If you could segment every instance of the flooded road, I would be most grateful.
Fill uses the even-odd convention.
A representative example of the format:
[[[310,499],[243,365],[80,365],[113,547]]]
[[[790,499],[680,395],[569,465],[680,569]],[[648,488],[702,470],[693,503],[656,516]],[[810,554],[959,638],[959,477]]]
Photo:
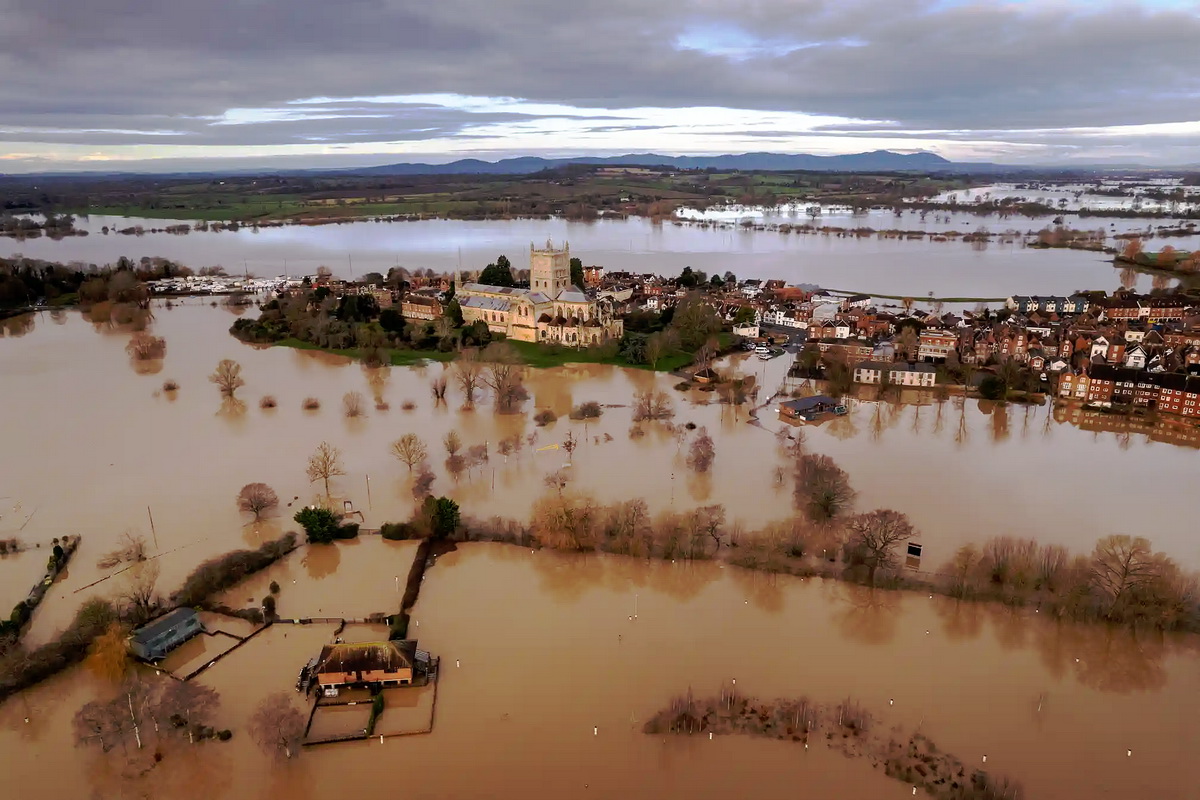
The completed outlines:
[[[761,411],[762,427],[748,423],[748,408],[719,405],[714,394],[675,392],[671,376],[590,364],[527,372],[531,397],[522,414],[498,414],[487,398],[468,411],[453,387],[445,405],[434,406],[427,385],[443,366],[372,370],[339,357],[284,348],[254,349],[227,335],[232,314],[194,302],[173,309],[157,308],[152,332],[167,339],[166,358],[151,371],[134,367],[124,349],[130,334],[94,326],[75,312],[35,317],[22,337],[0,337],[1,415],[0,493],[10,496],[2,535],[19,528],[28,547],[66,533],[83,534],[81,549],[32,621],[31,642],[44,641],[91,593],[111,594],[123,581],[95,564],[129,532],[144,536],[160,567],[159,589],[172,591],[200,561],[239,547],[254,547],[294,527],[290,517],[323,490],[304,475],[307,458],[323,440],[341,449],[345,475],[332,481],[334,498],[361,511],[366,528],[409,518],[413,507],[411,474],[389,451],[390,441],[414,431],[429,445],[436,492],[457,499],[467,516],[527,519],[533,501],[548,491],[542,479],[570,462],[570,488],[607,502],[643,496],[653,513],[723,503],[729,521],[750,530],[792,514],[790,485],[774,480],[783,455],[771,431],[781,426],[769,407]],[[856,402],[849,416],[807,430],[810,451],[830,454],[846,469],[859,493],[858,508],[892,507],[909,515],[921,534],[927,569],[940,567],[960,544],[1012,533],[1088,553],[1098,538],[1118,531],[1150,536],[1155,546],[1190,568],[1200,567],[1200,548],[1186,502],[1131,502],[1136,497],[1188,497],[1197,451],[1133,434],[1129,437],[1085,431],[1047,416],[1049,409],[998,408],[952,399],[940,404],[898,406]],[[717,455],[711,474],[697,477],[686,468],[687,441],[657,424],[644,425],[645,437],[630,439],[633,394],[648,387],[666,391],[676,404],[676,428],[689,421],[710,431]],[[279,511],[255,526],[236,510],[234,499],[241,486],[258,480],[272,486],[281,498]],[[487,444],[490,461],[456,479],[447,471],[441,439],[454,429],[467,447]],[[247,384],[238,394],[245,407],[224,405],[207,376],[223,357],[240,361]],[[41,557],[37,551],[0,562],[0,575],[27,591]],[[733,367],[771,387],[781,379],[787,360],[742,360]],[[344,418],[340,398],[353,390],[371,400],[366,418]],[[587,400],[606,404],[602,418],[587,423],[566,419],[571,408]],[[496,448],[501,438],[521,436],[522,449],[506,458]],[[538,450],[564,441],[569,432],[581,443],[572,457],[561,449]],[[560,418],[545,428],[530,420],[539,409],[552,409]],[[303,568],[312,577],[338,569],[316,560]],[[260,410],[259,398],[270,393],[279,407]],[[321,400],[318,412],[300,408],[308,396]],[[161,392],[167,378],[180,382],[178,393]],[[400,573],[383,570],[374,579],[385,584]]]
[[[297,668],[332,636],[333,625],[276,625],[202,675],[199,680],[221,692],[220,724],[235,729],[233,741],[168,751],[160,766],[142,776],[122,776],[123,755],[71,747],[70,717],[101,686],[80,669],[0,706],[0,767],[14,787],[36,786],[43,796],[299,799],[384,791],[402,782],[407,797],[573,797],[846,797],[887,800],[912,796],[908,786],[825,749],[744,737],[688,738],[646,736],[640,726],[672,697],[692,689],[701,696],[727,682],[762,698],[805,695],[825,703],[852,697],[877,714],[879,726],[917,726],[944,751],[1022,782],[1029,798],[1195,798],[1200,772],[1194,755],[1200,744],[1196,639],[1140,637],[1094,625],[1055,624],[1002,607],[878,591],[823,581],[764,576],[710,563],[663,563],[608,556],[572,556],[509,546],[471,544],[441,558],[429,572],[413,617],[420,645],[443,658],[433,735],[310,748],[295,762],[271,764],[247,739],[244,723],[264,695],[291,689]],[[354,586],[351,575],[305,578],[302,549],[282,564],[299,576],[290,601],[298,612],[313,611],[327,596],[297,597],[332,579],[344,588],[345,602],[365,607],[389,603],[388,592]],[[349,567],[354,549],[390,560],[374,537],[357,545],[334,544]]]
[[[931,291],[941,297],[1005,297],[1015,294],[1066,294],[1083,289],[1115,290],[1121,286],[1118,272],[1103,253],[1068,250],[1037,250],[995,241],[980,249],[959,241],[906,240],[795,234],[655,222],[644,218],[573,222],[561,219],[494,221],[429,220],[417,222],[355,222],[315,226],[299,225],[223,232],[155,233],[136,236],[99,233],[104,226],[162,228],[172,221],[96,216],[78,222],[92,235],[59,240],[0,238],[0,254],[104,264],[122,257],[162,256],[196,269],[221,264],[232,274],[248,270],[262,276],[312,274],[323,264],[344,278],[397,266],[440,271],[481,268],[506,253],[516,268],[528,267],[524,253],[530,242],[569,241],[574,255],[607,269],[677,275],[686,265],[707,272],[821,285],[827,288],[879,294],[922,297]],[[914,211],[898,219],[887,210],[860,217],[834,214],[817,220],[817,225],[942,230],[1036,231],[1053,223],[1050,218],[993,218],[951,214],[948,223],[922,222]],[[1143,229],[1147,221],[1108,221],[1078,220],[1081,229]],[[811,221],[802,214],[768,217],[768,222],[802,224]],[[752,213],[722,212],[728,217],[762,219]],[[1138,289],[1149,290],[1152,279],[1142,276]],[[1185,251],[1189,240],[1170,240]]]

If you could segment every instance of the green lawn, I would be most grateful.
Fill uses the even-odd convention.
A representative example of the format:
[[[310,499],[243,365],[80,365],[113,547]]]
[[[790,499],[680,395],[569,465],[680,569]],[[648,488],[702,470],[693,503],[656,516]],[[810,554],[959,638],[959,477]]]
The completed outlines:
[[[619,356],[605,358],[597,349],[583,349],[557,348],[530,342],[509,341],[524,363],[532,368],[546,368],[562,366],[569,363],[598,363],[630,368],[650,370],[650,365],[630,364]],[[426,360],[449,362],[455,358],[456,353],[431,350],[411,350],[391,349],[389,362],[394,366],[407,366]],[[358,360],[362,357],[359,348],[334,349],[321,347],[292,337],[277,342],[276,346],[327,352]],[[655,370],[669,372],[679,369],[692,361],[692,354],[680,351],[660,358]]]
[[[452,360],[455,354],[451,352],[443,352],[432,350],[410,350],[390,349],[390,363],[394,366],[408,366],[424,360],[431,360],[444,362]],[[281,346],[304,350],[312,350],[332,353],[354,359],[361,359],[361,351],[357,348],[336,349],[330,348],[325,348],[294,338],[287,338],[276,343],[276,346]]]

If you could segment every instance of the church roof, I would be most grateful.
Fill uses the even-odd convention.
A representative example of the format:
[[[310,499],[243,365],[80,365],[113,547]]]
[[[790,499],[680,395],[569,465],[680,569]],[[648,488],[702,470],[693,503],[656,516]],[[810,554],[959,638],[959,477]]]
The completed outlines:
[[[498,286],[469,282],[462,285],[461,291],[465,293],[478,293],[495,294],[513,296],[525,294],[529,291],[523,288]]]
[[[527,296],[529,300],[535,304],[539,304],[551,302],[551,299],[545,294],[539,291],[532,291]]]
[[[502,298],[479,296],[472,295],[464,299],[460,305],[464,307],[476,308],[491,311],[509,311],[511,303],[509,299]]]
[[[555,299],[562,302],[584,303],[589,302],[588,296],[576,287],[573,286],[560,292]]]

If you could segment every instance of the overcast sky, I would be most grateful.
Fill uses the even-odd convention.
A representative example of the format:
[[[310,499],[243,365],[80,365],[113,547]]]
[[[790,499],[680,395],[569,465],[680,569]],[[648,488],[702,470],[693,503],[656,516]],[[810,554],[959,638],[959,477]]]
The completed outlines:
[[[0,173],[72,169],[195,169],[364,165],[407,161],[629,153],[716,154],[752,151],[842,153],[880,149],[932,151],[950,159],[1027,163],[1140,162],[1150,164],[1200,164],[1200,0],[508,0],[219,0],[147,3],[142,0],[0,0]]]

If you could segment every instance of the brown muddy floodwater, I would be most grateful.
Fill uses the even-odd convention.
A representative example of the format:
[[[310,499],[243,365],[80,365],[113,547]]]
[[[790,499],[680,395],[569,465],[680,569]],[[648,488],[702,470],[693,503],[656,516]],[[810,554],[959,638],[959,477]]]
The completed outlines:
[[[369,221],[240,229],[235,232],[149,233],[139,236],[104,234],[102,229],[163,228],[173,221],[125,217],[79,217],[76,224],[90,236],[20,240],[0,236],[0,255],[18,254],[60,262],[112,263],[122,256],[162,256],[194,268],[222,265],[234,274],[246,269],[261,276],[314,274],[321,265],[346,278],[396,266],[434,270],[481,269],[505,252],[518,268],[528,266],[521,254],[530,242],[569,241],[573,252],[586,262],[614,270],[676,275],[687,265],[714,275],[732,271],[741,277],[775,278],[856,292],[919,296],[1001,298],[1016,294],[1068,294],[1083,288],[1114,290],[1122,286],[1119,273],[1103,253],[1061,249],[1041,250],[993,241],[978,249],[963,242],[794,234],[736,228],[737,221],[747,217],[761,221],[761,208],[711,214],[727,227],[663,223],[640,217],[575,223],[561,218],[502,220],[430,220],[392,223]],[[979,230],[1033,232],[1053,225],[1053,218],[1003,218],[941,212],[923,221],[915,211],[898,218],[878,210],[866,216],[824,215],[816,225],[971,232]],[[1116,231],[1147,228],[1146,220],[1067,220],[1070,227]],[[793,207],[790,213],[765,218],[770,223],[807,224],[812,220]],[[1144,291],[1153,283],[1149,275],[1132,277]],[[1171,240],[1181,250],[1189,250],[1189,240]]]
[[[747,424],[749,408],[721,406],[713,394],[675,392],[676,377],[590,364],[527,372],[532,399],[519,414],[497,414],[486,396],[474,410],[462,410],[462,396],[452,388],[446,405],[434,406],[427,384],[444,366],[373,370],[339,357],[285,348],[254,349],[227,335],[234,315],[193,301],[173,309],[158,306],[152,332],[167,339],[167,357],[147,370],[124,353],[129,333],[96,327],[74,312],[38,315],[19,337],[0,338],[0,494],[3,498],[0,538],[16,536],[43,549],[0,564],[0,577],[29,584],[37,576],[27,568],[58,534],[79,533],[85,538],[68,571],[34,619],[31,639],[38,642],[67,620],[90,590],[77,591],[108,574],[94,565],[129,530],[142,534],[161,557],[160,585],[173,589],[199,561],[237,547],[256,545],[292,526],[291,515],[323,490],[304,475],[307,458],[322,440],[341,448],[346,475],[333,481],[332,492],[363,512],[366,527],[409,517],[413,506],[409,470],[389,454],[390,441],[414,431],[428,443],[436,477],[434,491],[457,499],[467,515],[527,518],[532,501],[546,491],[542,477],[568,463],[565,450],[536,450],[563,441],[569,431],[582,441],[571,462],[572,490],[590,491],[602,502],[644,496],[653,511],[721,502],[731,520],[752,528],[791,514],[791,491],[773,478],[782,456],[771,431],[782,425],[769,407],[761,411],[762,426]],[[1093,434],[1047,418],[1049,409],[998,409],[952,400],[924,405],[854,404],[852,415],[806,430],[811,451],[831,454],[850,474],[862,508],[891,507],[909,514],[921,534],[926,568],[943,564],[960,544],[1000,534],[1019,534],[1089,552],[1098,537],[1122,531],[1142,535],[1187,567],[1200,567],[1200,549],[1187,503],[1197,464],[1196,450],[1134,436],[1131,443],[1111,434]],[[652,423],[642,439],[629,439],[632,395],[644,388],[660,388],[675,398],[677,423],[693,422],[713,434],[717,456],[711,475],[696,477],[685,466],[686,445]],[[453,428],[467,446],[488,443],[491,462],[455,481],[444,467],[443,436]],[[233,504],[239,488],[257,480],[274,487],[282,501],[278,514],[249,526]],[[242,407],[229,408],[207,377],[223,357],[243,365]],[[787,356],[765,362],[740,357],[734,369],[754,374],[765,388],[778,386],[788,366]],[[587,400],[609,405],[600,420],[586,423],[566,419],[571,407]],[[361,391],[369,408],[366,418],[348,419],[341,412],[342,395]],[[518,434],[535,442],[506,459],[495,450],[498,440]],[[549,407],[560,419],[543,429],[532,423],[533,412]],[[279,407],[262,411],[258,400],[269,393]],[[300,408],[308,395],[322,402],[316,412]],[[168,378],[182,387],[170,395],[160,390]],[[94,587],[105,593],[118,578]]]
[[[299,666],[333,636],[333,625],[276,625],[199,677],[222,695],[219,724],[235,729],[233,741],[168,752],[161,765],[145,777],[121,776],[122,756],[72,748],[69,725],[74,710],[97,691],[96,680],[81,668],[0,706],[0,767],[14,786],[37,787],[41,796],[311,799],[379,792],[403,782],[405,797],[803,797],[910,798],[910,787],[823,748],[732,736],[717,739],[646,736],[640,726],[676,693],[704,694],[732,680],[745,693],[836,702],[849,695],[877,713],[879,726],[920,727],[942,750],[1023,782],[1029,798],[1195,798],[1200,770],[1194,755],[1200,745],[1196,638],[1137,636],[1095,625],[1055,624],[1024,611],[789,577],[775,578],[706,562],[672,564],[609,556],[571,556],[504,545],[471,544],[441,558],[428,574],[410,629],[443,663],[433,735],[310,748],[294,763],[269,763],[247,739],[244,726],[255,704],[267,693],[290,689]],[[311,614],[333,592],[367,608],[394,602],[390,592],[364,588],[345,568],[321,579],[305,577],[305,547],[275,569],[299,576],[281,592],[296,613]],[[359,550],[343,567],[370,559],[402,567],[411,551],[397,551],[373,536],[344,550]],[[350,627],[346,637],[370,639],[383,631]]]
[[[310,750],[297,762],[271,769],[244,732],[254,705],[268,693],[292,689],[298,668],[333,634],[331,625],[274,627],[200,676],[223,694],[221,725],[235,729],[235,740],[172,753],[149,777],[122,778],[116,760],[71,746],[71,715],[97,688],[79,669],[0,706],[0,770],[25,792],[47,797],[313,798],[400,787],[413,796],[621,796],[905,797],[911,790],[862,764],[823,751],[749,739],[664,741],[640,734],[640,725],[677,693],[712,694],[728,678],[748,693],[836,702],[850,694],[889,720],[916,726],[970,765],[977,758],[1023,782],[1032,797],[1196,798],[1200,679],[1194,638],[1137,638],[1099,626],[1054,625],[1000,608],[858,590],[838,584],[752,575],[713,564],[673,565],[472,545],[439,560],[427,575],[410,630],[444,665],[433,735]],[[176,309],[157,308],[152,332],[168,340],[164,362],[135,370],[124,350],[129,333],[94,326],[73,312],[29,318],[0,340],[0,535],[43,548],[0,562],[5,597],[24,595],[53,536],[78,532],[84,539],[68,571],[35,615],[27,641],[45,642],[89,595],[113,596],[121,582],[95,564],[129,529],[144,534],[161,567],[160,588],[170,592],[202,560],[292,529],[291,515],[321,490],[305,478],[305,459],[323,439],[341,448],[347,475],[334,480],[333,493],[363,512],[366,527],[409,517],[413,504],[408,470],[388,454],[389,441],[413,431],[430,443],[438,492],[457,499],[467,515],[526,517],[547,473],[564,466],[566,452],[526,447],[505,462],[494,443],[512,434],[534,435],[536,448],[578,436],[570,486],[606,501],[643,496],[654,511],[719,502],[748,529],[791,514],[790,491],[774,486],[779,422],[764,408],[761,428],[705,393],[678,394],[672,377],[587,364],[527,374],[532,401],[519,414],[497,415],[489,399],[467,412],[453,388],[447,406],[433,406],[427,386],[442,366],[371,371],[344,359],[282,348],[253,349],[227,336],[231,313],[192,302]],[[807,431],[810,450],[831,455],[850,473],[862,508],[893,507],[908,514],[921,532],[927,566],[938,566],[962,543],[1011,532],[1087,552],[1098,537],[1118,531],[1143,535],[1189,568],[1200,566],[1190,498],[1197,451],[1135,436],[1130,442],[1057,423],[1044,408],[998,410],[951,400],[939,406],[856,404],[850,416]],[[278,580],[282,616],[355,616],[396,610],[414,545],[367,537],[329,547],[303,549],[224,596],[233,605],[248,605]],[[652,425],[643,439],[629,439],[632,393],[651,386],[673,394],[679,423],[692,421],[713,433],[717,455],[713,475],[697,480],[682,463],[686,447]],[[492,461],[456,482],[446,472],[440,439],[454,428],[467,446],[489,442]],[[275,487],[285,508],[259,525],[248,525],[233,505],[239,487],[257,480]],[[243,364],[245,408],[226,408],[206,377],[223,357]],[[341,415],[341,396],[352,390],[390,406],[353,421]],[[735,367],[775,387],[788,363],[742,360]],[[572,406],[591,399],[609,406],[590,424],[565,419]],[[529,418],[544,407],[561,417],[544,429]],[[166,378],[182,386],[173,398],[159,390]],[[319,412],[300,409],[307,395],[322,401]],[[257,407],[266,393],[279,400],[273,411]]]

